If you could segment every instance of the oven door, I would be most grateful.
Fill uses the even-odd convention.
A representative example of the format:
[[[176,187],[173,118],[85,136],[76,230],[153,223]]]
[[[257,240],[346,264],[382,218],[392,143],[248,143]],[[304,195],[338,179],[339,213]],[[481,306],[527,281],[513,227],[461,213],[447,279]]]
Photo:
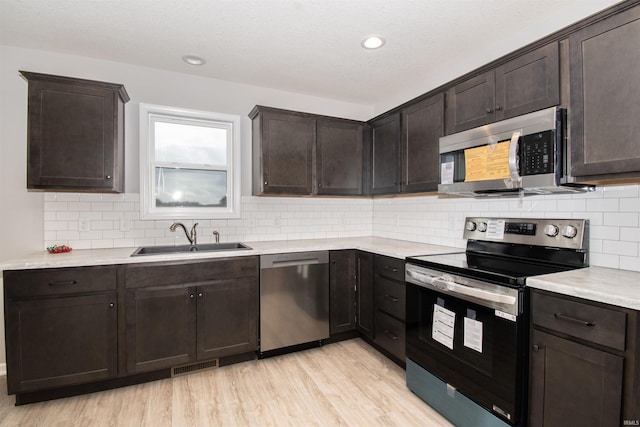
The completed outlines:
[[[407,264],[407,305],[406,354],[409,359],[487,410],[513,425],[520,425],[523,415],[525,394],[524,389],[526,323],[520,313],[522,304],[523,290],[444,274],[434,270]]]

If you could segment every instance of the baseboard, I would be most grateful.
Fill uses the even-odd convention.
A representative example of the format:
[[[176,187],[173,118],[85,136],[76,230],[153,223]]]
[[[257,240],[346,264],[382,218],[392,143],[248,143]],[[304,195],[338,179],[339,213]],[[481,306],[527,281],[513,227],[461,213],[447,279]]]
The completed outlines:
[[[7,372],[6,367],[6,363],[0,363],[0,376],[6,376]]]

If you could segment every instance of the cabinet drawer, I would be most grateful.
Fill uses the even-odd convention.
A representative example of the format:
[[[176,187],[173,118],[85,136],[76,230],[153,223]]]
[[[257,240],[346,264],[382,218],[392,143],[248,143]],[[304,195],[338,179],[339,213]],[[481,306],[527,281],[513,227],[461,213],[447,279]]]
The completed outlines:
[[[376,307],[381,310],[399,319],[404,321],[406,308],[405,309],[406,295],[404,283],[392,281],[382,277],[377,277],[375,280]]]
[[[375,337],[374,341],[379,345],[404,362],[405,356],[405,323],[390,316],[380,311],[376,311],[375,326]]]
[[[184,261],[157,263],[149,263],[126,266],[125,275],[126,288],[133,288],[172,285],[194,284],[201,282],[215,280],[225,280],[258,276],[258,257],[244,257],[228,258],[213,260],[184,262]]]
[[[382,276],[395,280],[403,282],[405,281],[404,260],[402,259],[398,259],[384,256],[376,255],[374,263],[374,270],[376,274]]]
[[[110,290],[115,290],[117,285],[117,266],[97,266],[95,267],[69,268],[25,270],[4,271],[4,280],[5,290],[7,298],[21,298],[39,296],[48,296],[105,291]]]
[[[588,341],[622,351],[625,351],[626,319],[626,313],[610,308],[602,307],[585,303],[533,292],[532,297],[532,318],[533,324]]]

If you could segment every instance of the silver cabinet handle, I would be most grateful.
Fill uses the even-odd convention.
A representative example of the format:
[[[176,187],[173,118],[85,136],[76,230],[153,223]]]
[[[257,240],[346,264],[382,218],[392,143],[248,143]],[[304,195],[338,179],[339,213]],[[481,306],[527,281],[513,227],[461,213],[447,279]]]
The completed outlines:
[[[591,327],[595,326],[595,322],[587,321],[564,315],[563,313],[555,313],[554,316],[557,319],[571,322],[583,325],[584,326]]]

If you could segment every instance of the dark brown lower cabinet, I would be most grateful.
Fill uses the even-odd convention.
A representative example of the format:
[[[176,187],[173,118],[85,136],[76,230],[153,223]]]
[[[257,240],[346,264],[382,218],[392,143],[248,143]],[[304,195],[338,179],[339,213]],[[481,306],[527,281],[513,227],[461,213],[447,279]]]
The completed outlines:
[[[117,318],[116,297],[115,292],[106,294],[7,301],[5,308],[7,355],[7,371],[8,393],[13,394],[85,383],[113,378],[117,375]],[[6,287],[12,285],[5,282]]]
[[[640,421],[640,398],[638,312],[624,308],[538,290],[531,290],[531,343],[529,355],[529,426],[534,427],[542,426],[549,427],[572,425],[606,426],[637,425]]]
[[[405,334],[406,310],[406,289],[404,281],[404,260],[378,255],[374,256],[374,310],[375,325],[374,342],[391,355],[393,359],[403,367],[406,356],[405,348],[406,344]]]
[[[569,424],[589,426],[620,426],[623,372],[623,358],[615,355],[542,332],[534,329],[532,333],[532,342],[535,346],[531,354],[531,391],[530,426],[562,427]]]
[[[356,310],[357,306],[356,295],[356,250],[330,251],[330,270],[329,274],[330,280],[330,335],[356,330]]]
[[[258,257],[236,258],[189,262],[149,263],[126,266],[126,364],[128,374],[135,374],[228,356],[232,356],[258,351]]]
[[[356,255],[356,292],[357,308],[356,323],[357,329],[365,338],[373,339],[374,335],[374,304],[373,281],[373,254],[371,253],[358,251]]]

